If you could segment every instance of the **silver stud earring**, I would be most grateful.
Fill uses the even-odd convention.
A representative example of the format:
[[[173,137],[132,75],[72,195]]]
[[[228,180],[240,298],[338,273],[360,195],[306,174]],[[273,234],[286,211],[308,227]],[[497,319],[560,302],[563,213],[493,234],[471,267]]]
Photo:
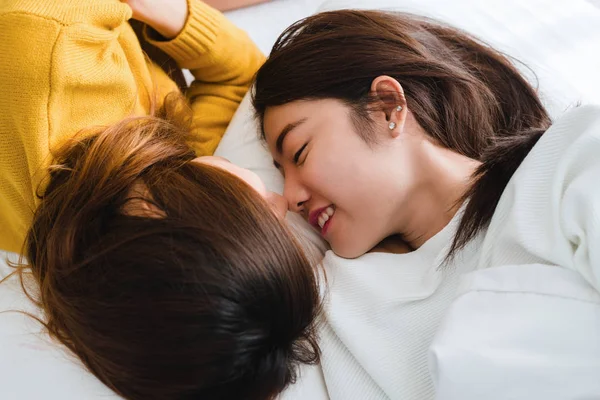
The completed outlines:
[[[396,107],[396,111],[398,111],[398,112],[402,111],[403,107],[399,105],[399,106]]]
[[[390,122],[389,125],[388,124],[390,130],[394,130],[396,126],[396,123],[394,122]]]

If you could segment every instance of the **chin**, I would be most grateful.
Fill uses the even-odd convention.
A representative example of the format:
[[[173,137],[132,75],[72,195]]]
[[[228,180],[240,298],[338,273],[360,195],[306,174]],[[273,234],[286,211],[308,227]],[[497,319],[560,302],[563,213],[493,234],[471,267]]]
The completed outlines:
[[[331,249],[337,256],[348,259],[354,259],[359,257],[367,253],[371,249],[364,249],[358,246],[347,246],[330,243]]]

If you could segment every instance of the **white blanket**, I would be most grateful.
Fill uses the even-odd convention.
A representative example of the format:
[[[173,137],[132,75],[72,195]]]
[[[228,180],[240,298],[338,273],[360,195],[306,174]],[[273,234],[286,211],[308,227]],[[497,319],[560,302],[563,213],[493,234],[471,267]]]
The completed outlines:
[[[456,299],[431,349],[431,364],[438,391],[437,399],[485,400],[506,399],[600,399],[600,107],[587,106],[570,111],[545,133],[513,177],[501,199],[485,238],[477,264],[479,270],[464,277]]]

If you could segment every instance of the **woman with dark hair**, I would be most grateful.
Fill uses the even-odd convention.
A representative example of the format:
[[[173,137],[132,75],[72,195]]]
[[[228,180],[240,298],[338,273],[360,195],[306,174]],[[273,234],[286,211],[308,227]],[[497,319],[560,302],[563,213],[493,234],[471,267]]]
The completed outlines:
[[[27,266],[40,287],[39,302],[45,313],[44,323],[50,334],[79,356],[85,366],[115,392],[127,399],[271,399],[295,379],[297,364],[318,362],[319,353],[313,328],[321,300],[312,264],[283,219],[287,204],[266,191],[260,178],[217,157],[196,157],[185,141],[189,132],[178,97],[169,98],[156,116],[131,118],[79,140],[70,141],[59,151],[26,241]]]
[[[397,13],[346,10],[318,14],[294,24],[282,34],[257,75],[253,101],[264,139],[285,179],[284,194],[292,211],[302,214],[332,246],[324,261],[330,283],[325,324],[321,332],[322,366],[329,395],[335,399],[427,399],[436,396],[433,378],[442,383],[438,398],[581,398],[600,393],[597,377],[600,372],[599,324],[600,290],[600,189],[600,111],[594,107],[579,107],[553,125],[537,94],[506,57],[466,33],[425,18]],[[478,323],[467,316],[491,314],[512,316],[504,320],[502,340],[462,342],[469,335],[453,322],[462,306],[463,330]],[[479,312],[484,302],[477,293],[501,293],[504,304]],[[557,315],[543,319],[531,301],[542,297]],[[460,294],[444,327],[455,327],[453,336],[439,326],[453,301]],[[530,338],[542,336],[546,339],[534,347]],[[469,347],[477,343],[499,344],[485,348]],[[498,331],[483,331],[486,338],[497,337]],[[572,323],[577,335],[562,330]]]
[[[264,57],[245,34],[200,0],[10,0],[0,2],[0,46],[3,56],[0,67],[0,249],[19,252],[27,258],[19,271],[25,287],[44,312],[41,319],[51,336],[70,349],[95,376],[125,399],[272,399],[295,379],[297,364],[319,361],[312,324],[319,311],[319,293],[313,265],[281,217],[288,209],[283,198],[267,192],[257,176],[211,156]],[[195,79],[184,98],[166,71],[146,57],[128,20],[132,16],[141,22],[145,41],[193,73]]]

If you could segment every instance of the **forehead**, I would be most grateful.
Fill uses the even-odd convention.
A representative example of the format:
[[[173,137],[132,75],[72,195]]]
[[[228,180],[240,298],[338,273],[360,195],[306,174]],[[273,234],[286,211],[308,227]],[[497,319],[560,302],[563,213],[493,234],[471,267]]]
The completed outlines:
[[[289,124],[293,124],[305,118],[307,125],[311,125],[330,121],[334,121],[347,115],[347,108],[340,100],[334,99],[321,99],[317,100],[299,100],[277,106],[267,107],[264,117],[263,126],[266,141],[271,146],[276,140],[282,130]]]
[[[257,191],[260,195],[265,195],[267,191],[263,181],[256,173],[248,169],[240,167],[224,158],[216,156],[205,156],[196,158],[194,161],[214,166],[226,171],[231,174],[243,180]]]

